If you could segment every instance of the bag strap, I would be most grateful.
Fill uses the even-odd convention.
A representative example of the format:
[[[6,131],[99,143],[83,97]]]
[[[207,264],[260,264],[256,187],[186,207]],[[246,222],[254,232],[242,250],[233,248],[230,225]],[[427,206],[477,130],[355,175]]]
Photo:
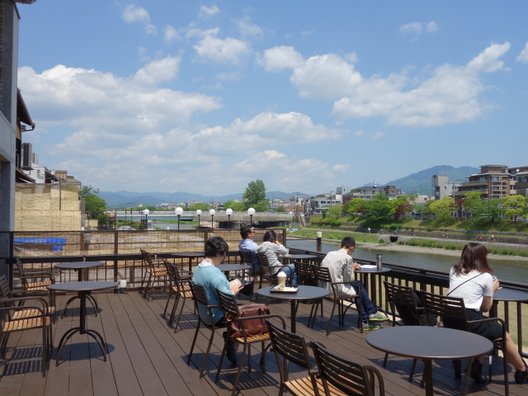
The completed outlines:
[[[447,293],[447,297],[448,296],[457,289],[461,286],[470,281],[485,273],[482,272],[475,276],[469,279],[468,279],[460,284],[449,292]]]

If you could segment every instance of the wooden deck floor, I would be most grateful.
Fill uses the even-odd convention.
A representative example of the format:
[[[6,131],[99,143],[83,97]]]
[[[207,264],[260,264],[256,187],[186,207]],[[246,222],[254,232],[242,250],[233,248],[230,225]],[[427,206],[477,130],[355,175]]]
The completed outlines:
[[[191,306],[187,307],[183,324],[186,329],[176,332],[169,328],[161,315],[166,299],[154,299],[147,302],[136,291],[130,291],[126,294],[96,294],[101,311],[98,316],[88,315],[87,326],[105,335],[109,348],[108,362],[103,360],[96,344],[85,335],[74,335],[63,351],[63,359],[57,367],[54,359],[50,363],[50,368],[45,379],[40,372],[40,348],[34,346],[39,344],[40,332],[27,331],[12,335],[8,345],[8,361],[0,382],[0,396],[26,395],[30,396],[45,395],[121,395],[125,396],[144,395],[230,395],[233,374],[223,374],[217,384],[213,382],[214,370],[217,366],[223,338],[217,335],[210,358],[210,374],[200,380],[197,366],[201,368],[206,341],[204,336],[199,337],[192,365],[187,365],[186,360],[196,323]],[[325,336],[326,320],[318,317],[314,329],[307,329],[306,324],[309,306],[300,305],[298,317],[298,332],[310,339],[322,342],[329,348],[364,364],[372,364],[379,368],[383,374],[388,395],[424,395],[424,389],[420,387],[421,371],[419,366],[412,384],[407,381],[412,360],[391,356],[386,369],[382,367],[383,353],[372,348],[365,341],[366,335],[349,326],[355,321],[353,312],[347,319],[348,329],[335,328],[329,336]],[[273,353],[269,352],[266,358],[267,373],[263,375],[260,371],[244,374],[241,383],[241,395],[276,395],[278,391],[278,376]],[[435,394],[450,395],[460,394],[462,382],[454,378],[450,361],[434,362],[434,376]],[[470,395],[504,395],[499,363],[494,363],[494,383],[479,388],[470,381]],[[78,324],[78,309],[69,309],[66,317],[58,320],[54,327],[54,341],[56,346],[63,332]],[[282,315],[289,321],[289,303],[268,301],[272,312]],[[510,395],[519,395],[528,393],[528,385],[516,385],[510,373]],[[301,371],[292,368],[293,375],[301,375]],[[65,301],[61,296],[58,300],[58,306]],[[253,356],[256,368],[258,356]],[[329,310],[329,303],[324,310]]]

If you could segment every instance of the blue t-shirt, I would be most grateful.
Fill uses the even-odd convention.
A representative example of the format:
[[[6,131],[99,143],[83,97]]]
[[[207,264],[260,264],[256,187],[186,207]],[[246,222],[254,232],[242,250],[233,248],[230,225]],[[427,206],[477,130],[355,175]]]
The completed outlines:
[[[229,283],[224,273],[210,262],[203,260],[197,267],[192,278],[192,282],[205,288],[208,301],[210,305],[218,305],[219,303],[218,298],[216,293],[216,289],[226,293],[233,294],[229,287]],[[213,325],[223,318],[224,314],[220,308],[213,308],[210,312],[206,307],[201,304],[198,304],[199,315],[204,322],[209,325]]]

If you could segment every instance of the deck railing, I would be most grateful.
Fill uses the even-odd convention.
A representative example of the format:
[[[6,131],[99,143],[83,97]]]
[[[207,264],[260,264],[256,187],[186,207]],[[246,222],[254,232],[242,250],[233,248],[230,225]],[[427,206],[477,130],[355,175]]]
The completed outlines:
[[[20,287],[20,282],[13,270],[14,261],[18,258],[23,265],[34,268],[53,269],[56,263],[70,261],[103,261],[105,265],[89,270],[89,280],[125,280],[128,288],[140,288],[145,269],[140,250],[145,249],[151,253],[187,269],[188,259],[172,256],[177,252],[203,251],[204,243],[210,236],[221,236],[228,242],[230,249],[226,262],[239,262],[238,244],[241,238],[238,230],[218,230],[188,230],[180,231],[170,230],[63,232],[13,233],[0,233],[0,241],[9,243],[11,254],[0,258],[0,273],[7,273],[14,288]],[[383,285],[384,280],[413,287],[417,289],[440,293],[445,293],[448,287],[448,274],[422,269],[417,269],[389,263],[383,263],[392,270],[387,274],[375,275],[369,291],[371,297],[383,310],[388,310]],[[498,305],[498,316],[504,319],[513,338],[519,345],[524,357],[528,357],[528,345],[523,341],[528,339],[528,303],[501,302]],[[77,276],[75,272],[55,271],[58,281],[75,280]],[[519,283],[500,282],[506,287],[527,291],[528,285]],[[324,253],[290,248],[291,253],[312,253],[322,260]],[[265,230],[256,230],[255,240],[259,243]],[[283,241],[286,234],[283,229]],[[364,263],[375,264],[365,260]]]

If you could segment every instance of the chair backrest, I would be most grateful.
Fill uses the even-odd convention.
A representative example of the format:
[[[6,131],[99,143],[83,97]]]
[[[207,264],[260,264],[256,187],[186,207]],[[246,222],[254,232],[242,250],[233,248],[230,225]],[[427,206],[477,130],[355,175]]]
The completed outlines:
[[[397,311],[404,325],[434,325],[435,323],[434,316],[430,316],[432,319],[430,323],[428,320],[429,316],[425,315],[425,309],[422,305],[421,299],[412,287],[394,284],[388,281],[384,281],[384,285],[386,293],[386,297],[394,317]]]
[[[6,276],[2,274],[1,276],[0,274],[0,298],[5,298],[9,297],[11,292],[9,286],[8,280]]]
[[[217,289],[216,291],[219,301],[220,308],[222,309],[227,317],[235,318],[239,316],[239,312],[237,300],[235,295],[225,293]]]
[[[203,286],[195,284],[194,282],[190,282],[193,298],[197,304],[201,304],[207,307],[209,304],[209,302],[205,288]]]
[[[271,276],[271,273],[268,259],[265,253],[257,253],[257,258],[261,271],[267,276]]]
[[[304,285],[308,285],[317,286],[317,279],[314,273],[313,264],[301,261],[294,262],[299,283]]]
[[[467,330],[467,319],[465,307],[463,299],[459,298],[436,294],[428,292],[422,291],[421,296],[423,302],[427,313],[433,314],[441,317],[444,326],[447,327],[463,330]]]
[[[255,257],[253,252],[246,250],[240,250],[239,253],[241,260],[242,263],[252,265],[254,264]]]
[[[268,330],[269,330],[272,347],[277,359],[277,364],[279,361],[278,355],[299,366],[308,370],[312,368],[311,360],[305,338],[299,334],[293,333],[279,327],[268,321],[267,322]]]
[[[375,368],[371,366],[364,366],[329,351],[321,343],[310,342],[310,345],[313,349],[318,370],[321,377],[326,395],[330,395],[329,383],[330,384],[345,394],[350,395],[364,395],[371,396],[375,394],[376,384],[376,379],[379,387],[379,394],[384,396],[384,383],[380,372]]]
[[[178,270],[174,264],[163,258],[163,262],[169,275],[170,280],[176,284],[180,282],[182,280],[180,274]]]

